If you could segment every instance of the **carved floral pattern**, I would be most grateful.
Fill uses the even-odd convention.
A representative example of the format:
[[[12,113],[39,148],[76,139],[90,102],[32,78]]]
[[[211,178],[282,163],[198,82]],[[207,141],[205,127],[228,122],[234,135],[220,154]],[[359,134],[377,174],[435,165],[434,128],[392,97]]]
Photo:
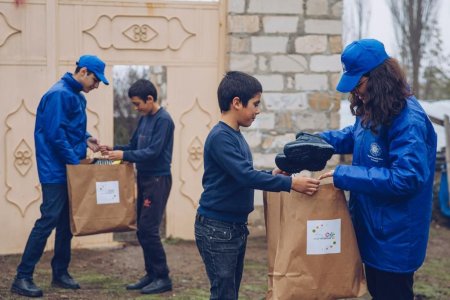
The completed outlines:
[[[82,31],[92,37],[100,48],[105,49],[113,48],[116,49],[131,49],[154,50],[179,50],[188,38],[195,36],[195,34],[187,30],[180,19],[176,17],[169,18],[154,16],[118,16],[110,17],[106,15],[101,15],[93,26]]]
[[[193,140],[189,148],[188,149],[189,154],[189,158],[188,160],[192,167],[196,170],[198,170],[202,164],[203,154],[203,144],[198,136],[196,136]]]
[[[157,36],[158,35],[150,26],[143,24],[145,25],[139,25],[135,24],[130,27],[125,31],[124,30],[123,34],[130,39],[135,42],[147,42],[151,40]]]
[[[32,166],[32,159],[33,153],[31,147],[27,144],[25,140],[22,139],[20,143],[17,147],[14,153],[15,161],[14,159],[14,164],[19,173],[23,176],[25,176],[31,168]]]
[[[204,141],[211,128],[212,117],[211,114],[202,107],[197,98],[192,107],[184,112],[181,116],[180,121],[181,125],[180,134],[180,141],[181,161],[188,161],[192,168],[182,168],[180,172],[180,180],[182,183],[180,189],[180,193],[190,200],[190,201],[195,209],[197,207],[202,189],[201,182],[197,179],[202,177],[203,155],[203,151]],[[190,138],[195,135],[194,139]]]
[[[40,187],[37,176],[36,164],[34,162],[34,147],[30,146],[34,144],[33,139],[33,132],[35,120],[35,114],[28,109],[23,99],[22,102],[16,110],[7,115],[5,120],[7,130],[5,134],[5,139],[4,143],[5,149],[5,181],[7,189],[5,199],[19,209],[22,216],[25,216],[27,208],[41,197]],[[30,173],[33,169],[36,173],[34,174]]]

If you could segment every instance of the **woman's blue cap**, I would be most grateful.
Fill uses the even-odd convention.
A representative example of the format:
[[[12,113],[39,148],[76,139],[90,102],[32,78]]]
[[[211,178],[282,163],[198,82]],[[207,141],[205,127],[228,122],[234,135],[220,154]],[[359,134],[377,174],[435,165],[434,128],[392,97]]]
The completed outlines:
[[[357,85],[361,77],[383,63],[389,57],[386,52],[383,43],[374,39],[360,39],[362,40],[355,41],[348,45],[344,50],[341,56],[341,60],[343,67],[343,74],[336,88],[339,91],[344,93],[352,91]]]
[[[109,84],[109,82],[104,75],[105,63],[96,56],[92,55],[84,55],[79,58],[79,59],[77,63],[76,63],[78,67],[86,67],[88,71],[94,73],[97,78],[107,85]]]

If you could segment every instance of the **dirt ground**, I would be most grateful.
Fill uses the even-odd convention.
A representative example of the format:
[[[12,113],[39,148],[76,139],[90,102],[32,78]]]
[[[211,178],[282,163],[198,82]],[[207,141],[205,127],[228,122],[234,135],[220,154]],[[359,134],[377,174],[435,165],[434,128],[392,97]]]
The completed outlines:
[[[142,295],[138,292],[125,291],[125,285],[136,280],[143,275],[143,260],[140,247],[135,243],[126,243],[123,247],[114,249],[86,250],[74,250],[70,271],[74,278],[78,280],[82,288],[74,292],[50,287],[51,275],[50,263],[52,252],[45,253],[41,261],[37,266],[34,278],[35,283],[43,289],[45,299],[139,299],[208,299],[208,294],[209,285],[202,262],[194,242],[177,240],[165,240],[165,244],[174,287],[174,291],[155,296]],[[450,299],[450,258],[448,250],[450,246],[450,226],[432,224],[429,246],[425,264],[416,274],[415,285],[416,299]],[[240,291],[240,299],[264,299],[267,286],[266,281],[267,265],[265,236],[249,237],[243,280]],[[20,259],[20,255],[0,256],[0,299],[24,299],[9,292],[10,284],[15,273],[15,269]],[[361,299],[370,299],[367,296]]]

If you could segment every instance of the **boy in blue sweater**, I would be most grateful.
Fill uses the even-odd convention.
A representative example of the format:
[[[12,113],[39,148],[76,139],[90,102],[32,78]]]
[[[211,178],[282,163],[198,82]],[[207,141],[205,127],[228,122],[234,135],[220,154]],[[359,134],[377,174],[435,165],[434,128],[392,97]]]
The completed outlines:
[[[254,189],[258,189],[270,191],[287,191],[294,190],[311,195],[317,191],[320,182],[316,179],[305,177],[292,177],[286,176],[277,168],[270,172],[254,170],[252,156],[249,146],[238,128],[242,127],[249,127],[260,112],[259,106],[261,101],[262,86],[256,78],[241,72],[233,71],[227,73],[218,87],[218,100],[222,115],[221,120],[211,131],[206,140],[204,148],[204,173],[202,182],[204,190],[201,196],[195,222],[195,237],[198,249],[203,260],[211,286],[210,291],[210,299],[237,299],[243,271],[244,259],[248,234],[247,223],[248,214],[253,210],[254,196]]]
[[[166,255],[160,238],[159,229],[172,184],[171,168],[174,134],[174,122],[169,114],[157,101],[157,91],[154,85],[148,80],[140,79],[133,84],[128,91],[128,95],[136,110],[144,115],[139,119],[138,127],[134,132],[128,145],[117,145],[112,148],[108,146],[100,146],[102,153],[114,160],[122,160],[136,163],[137,173],[137,189],[138,193],[137,204],[137,236],[143,250],[146,274],[137,282],[127,286],[127,290],[140,290],[144,294],[155,294],[164,292],[172,289],[172,283],[169,277],[169,270],[166,259]]]

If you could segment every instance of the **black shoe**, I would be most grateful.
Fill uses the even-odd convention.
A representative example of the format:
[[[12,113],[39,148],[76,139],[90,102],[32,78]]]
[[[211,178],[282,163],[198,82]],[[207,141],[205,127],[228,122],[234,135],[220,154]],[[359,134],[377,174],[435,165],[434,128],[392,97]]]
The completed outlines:
[[[139,290],[148,285],[152,282],[152,279],[147,275],[145,275],[137,282],[136,283],[127,285],[126,288],[128,290]]]
[[[324,169],[327,162],[335,152],[334,147],[327,143],[321,136],[300,132],[296,136],[296,141],[287,143],[284,147],[284,153],[289,160],[296,163],[300,168],[311,171],[319,171]]]
[[[281,170],[286,172],[290,174],[297,173],[301,172],[303,169],[299,164],[293,161],[291,161],[283,154],[277,154],[275,158],[275,163],[277,167]]]
[[[170,278],[166,278],[164,279],[158,278],[153,281],[148,285],[141,289],[141,293],[144,294],[157,294],[172,290],[172,283]]]
[[[11,292],[14,293],[24,296],[31,297],[42,297],[43,293],[41,289],[35,285],[32,279],[19,279],[15,278],[13,283],[11,287]]]
[[[63,275],[56,277],[54,276],[51,284],[52,284],[53,287],[57,287],[67,289],[80,289],[80,285],[68,274],[63,274]]]

